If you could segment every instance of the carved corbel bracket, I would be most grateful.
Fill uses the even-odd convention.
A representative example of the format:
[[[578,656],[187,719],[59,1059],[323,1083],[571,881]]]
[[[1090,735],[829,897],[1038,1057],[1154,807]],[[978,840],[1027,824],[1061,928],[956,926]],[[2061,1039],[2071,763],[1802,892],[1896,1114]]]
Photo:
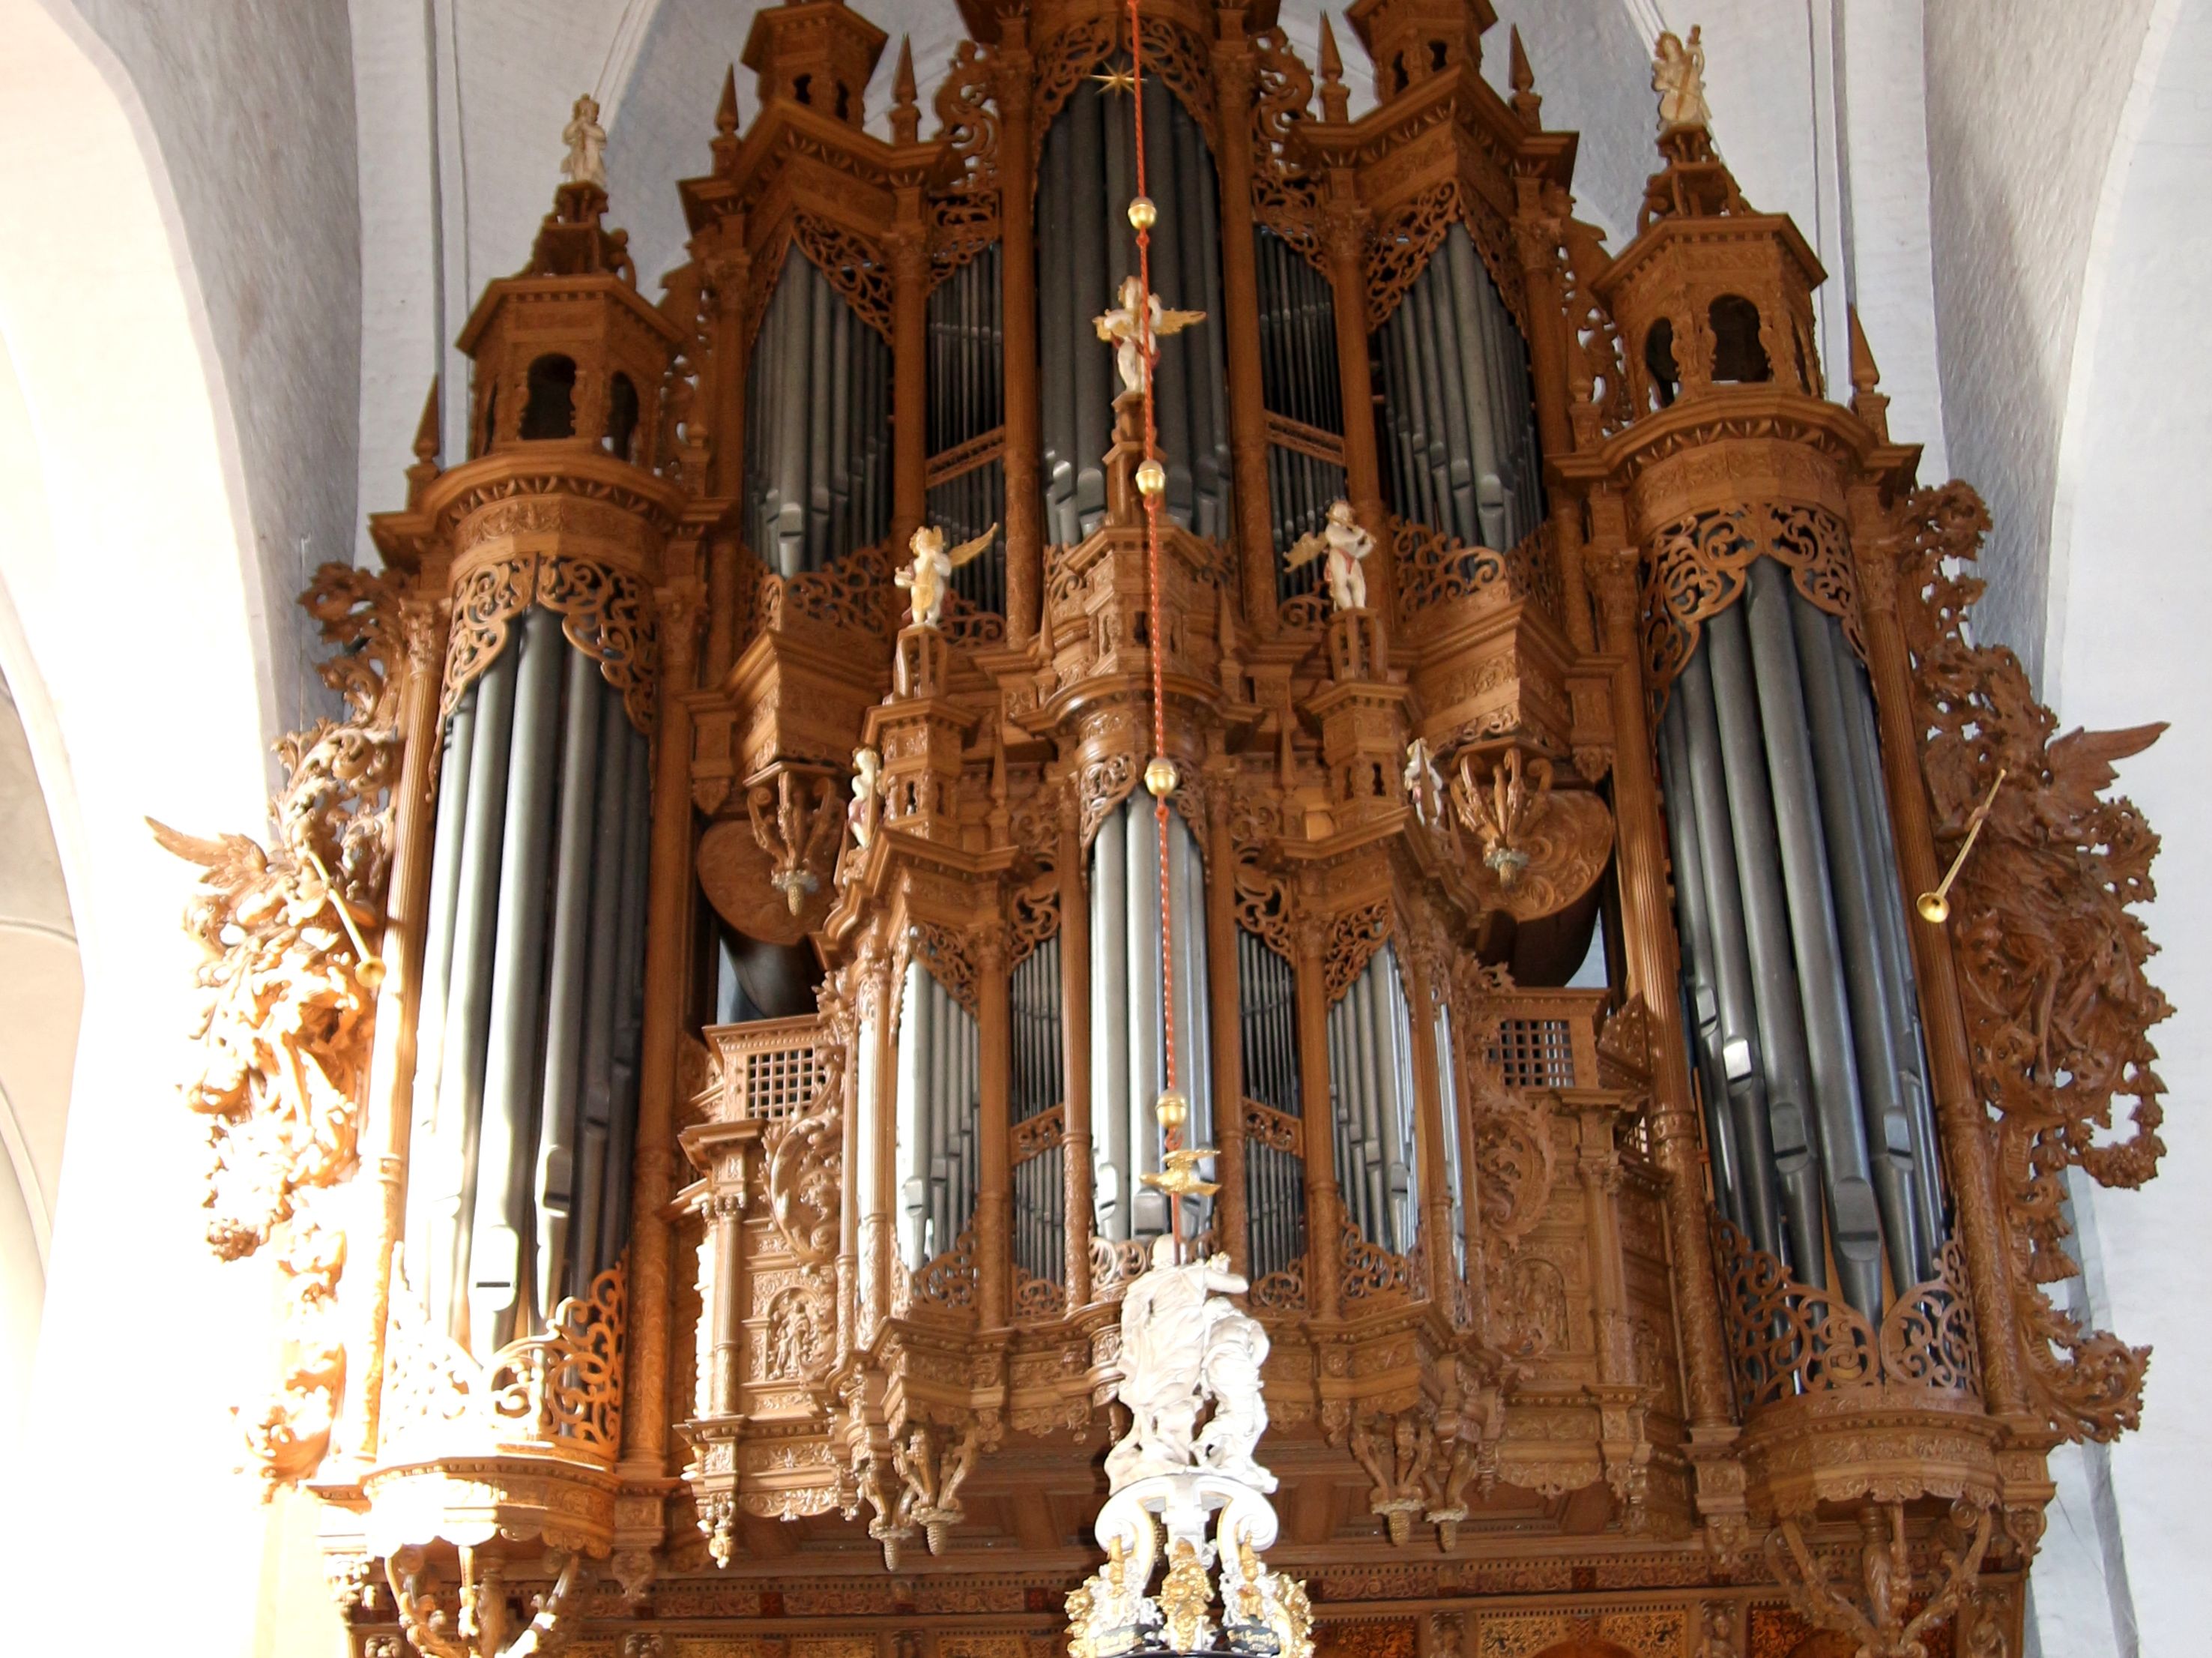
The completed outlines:
[[[1897,1502],[1865,1503],[1859,1511],[1861,1588],[1856,1592],[1832,1582],[1808,1547],[1796,1521],[1784,1517],[1765,1540],[1769,1568],[1799,1612],[1810,1624],[1856,1642],[1863,1658],[1925,1658],[1927,1637],[1977,1595],[1981,1565],[1992,1536],[1993,1511],[1962,1498],[1950,1510],[1948,1542],[1939,1546],[1936,1570],[1927,1575],[1915,1574],[1906,1541],[1904,1506]]]

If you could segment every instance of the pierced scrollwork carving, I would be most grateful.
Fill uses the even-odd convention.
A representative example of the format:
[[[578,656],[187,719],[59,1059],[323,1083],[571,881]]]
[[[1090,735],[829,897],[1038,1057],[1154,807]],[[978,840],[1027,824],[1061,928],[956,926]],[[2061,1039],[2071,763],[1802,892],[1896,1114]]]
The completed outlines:
[[[650,594],[642,580],[596,561],[557,554],[526,553],[488,562],[469,571],[454,590],[441,716],[449,716],[463,694],[505,649],[512,622],[535,604],[562,614],[564,634],[571,644],[597,661],[608,684],[622,694],[630,722],[641,731],[652,731],[658,654]]]
[[[324,566],[301,601],[340,655],[320,669],[324,681],[344,698],[348,716],[287,736],[276,746],[288,780],[271,802],[272,841],[268,848],[241,833],[201,840],[149,820],[161,844],[204,870],[185,911],[185,928],[209,953],[196,978],[205,998],[197,1033],[206,1059],[201,1076],[182,1089],[188,1106],[209,1120],[208,1243],[222,1259],[240,1259],[281,1236],[279,1265],[289,1283],[277,1388],[259,1408],[241,1411],[252,1461],[270,1490],[311,1476],[326,1454],[346,1366],[335,1306],[346,1242],[332,1194],[354,1173],[381,961],[369,953],[362,930],[380,928],[391,856],[391,791],[399,769],[398,668],[406,658],[398,586],[390,578],[336,564]]]
[[[1454,223],[1464,224],[1481,260],[1510,314],[1525,333],[1528,323],[1524,281],[1517,265],[1510,258],[1511,234],[1486,204],[1468,194],[1455,179],[1444,179],[1416,193],[1370,228],[1365,252],[1367,324],[1370,331],[1382,328],[1426,267]]]
[[[533,1600],[531,1621],[519,1632],[512,1631],[505,1563],[498,1555],[470,1549],[461,1551],[459,1580],[452,1585],[441,1583],[429,1570],[424,1549],[410,1546],[395,1551],[386,1564],[386,1577],[402,1630],[413,1649],[431,1658],[546,1658],[568,1648],[578,1634],[586,1582],[586,1557],[580,1550],[564,1552],[556,1578],[547,1593]]]
[[[769,572],[763,574],[760,606],[762,627],[781,631],[797,619],[878,637],[888,637],[893,628],[894,613],[891,556],[885,546],[857,549],[825,568],[787,577]]]
[[[1252,192],[1255,218],[1294,249],[1326,277],[1329,272],[1317,222],[1322,180],[1291,158],[1289,138],[1297,122],[1307,116],[1315,88],[1311,72],[1295,52],[1284,30],[1275,26],[1254,35],[1251,45],[1255,92],[1251,107],[1253,153]]]
[[[1392,917],[1390,903],[1383,899],[1336,916],[1328,924],[1322,948],[1324,1000],[1331,1005],[1346,994],[1391,933]]]
[[[837,1239],[843,1166],[844,1078],[846,1047],[837,1045],[823,1050],[821,1080],[810,1106],[773,1134],[768,1156],[767,1188],[772,1220],[781,1238],[804,1267],[820,1267],[832,1259]]]
[[[1644,601],[1644,625],[1649,680],[1656,695],[1662,695],[1696,649],[1705,619],[1729,607],[1742,594],[1750,565],[1761,556],[1772,557],[1790,569],[1796,588],[1810,603],[1841,620],[1846,639],[1863,661],[1866,654],[1847,527],[1820,507],[1755,503],[1694,514],[1669,525],[1652,537]]]
[[[1397,1254],[1369,1241],[1347,1223],[1341,1234],[1340,1277],[1341,1294],[1347,1303],[1399,1295],[1419,1299],[1426,1289],[1419,1245],[1410,1254]]]
[[[939,123],[939,141],[945,146],[951,180],[932,192],[930,205],[931,283],[942,281],[996,241],[1000,230],[999,118],[993,94],[1000,65],[988,47],[963,40],[932,101]]]
[[[2079,1272],[2065,1247],[2065,1168],[2076,1166],[2103,1186],[2134,1188],[2154,1175],[2161,1154],[2162,1088],[2148,1033],[2171,1009],[2143,971],[2153,947],[2133,906],[2149,901],[2158,838],[2130,800],[2108,795],[2115,761],[2148,747],[2162,727],[2060,735],[2010,650],[1969,643],[1965,615],[1984,586],[1966,571],[1990,521],[1972,489],[1957,483],[1916,493],[1905,505],[1896,558],[1899,617],[1912,664],[1915,723],[1927,735],[1922,761],[1934,810],[1938,853],[1949,854],[1963,838],[1966,820],[2002,768],[2007,777],[1954,890],[1952,926],[1975,1082],[1996,1119],[1998,1201],[2013,1257],[2008,1275],[2035,1399],[2069,1436],[2108,1440],[2137,1423],[2148,1351],[2082,1326],[2051,1302],[2045,1286]],[[2131,1100],[2128,1135],[2106,1142],[2120,1100]]]
[[[945,989],[959,1006],[972,1015],[978,1012],[979,978],[975,942],[969,935],[933,923],[916,922],[909,927],[909,938],[914,955]]]
[[[1564,614],[1559,572],[1547,527],[1541,524],[1509,551],[1463,546],[1424,523],[1392,518],[1391,536],[1401,621],[1408,625],[1424,611],[1451,600],[1481,598],[1494,605],[1530,600],[1556,620]]]
[[[892,327],[893,286],[890,263],[884,249],[872,241],[845,228],[803,211],[793,215],[792,240],[860,317],[889,342]]]

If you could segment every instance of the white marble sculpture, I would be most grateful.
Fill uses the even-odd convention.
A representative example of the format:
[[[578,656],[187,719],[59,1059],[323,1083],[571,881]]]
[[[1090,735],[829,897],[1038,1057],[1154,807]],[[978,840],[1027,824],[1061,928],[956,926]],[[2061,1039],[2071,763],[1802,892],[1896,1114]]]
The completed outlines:
[[[1362,563],[1374,549],[1373,537],[1356,521],[1350,502],[1340,498],[1330,505],[1323,530],[1301,537],[1285,556],[1285,569],[1297,570],[1326,555],[1325,573],[1334,608],[1340,612],[1366,607],[1366,585]]]
[[[1711,113],[1703,86],[1705,59],[1698,27],[1692,27],[1686,42],[1670,31],[1662,33],[1656,41],[1652,81],[1653,89],[1658,93],[1661,137],[1682,129],[1710,127]]]
[[[1150,1268],[1130,1285],[1122,1301],[1118,1399],[1129,1412],[1130,1429],[1107,1456],[1110,1493],[1096,1525],[1108,1562],[1068,1598],[1072,1658],[1111,1658],[1164,1637],[1172,1651],[1212,1650],[1218,1632],[1232,1653],[1311,1658],[1311,1612],[1303,1586],[1267,1570],[1259,1555],[1277,1539],[1277,1519],[1267,1496],[1277,1482],[1255,1455],[1267,1422],[1260,1374],[1269,1348],[1264,1328],[1226,1298],[1249,1288],[1223,1255],[1179,1265],[1173,1239],[1157,1240]],[[1168,1568],[1156,1594],[1146,1592],[1160,1566]],[[1212,1414],[1200,1432],[1197,1419],[1210,1403]]]
[[[1133,275],[1124,279],[1120,290],[1120,305],[1094,319],[1098,339],[1115,345],[1117,370],[1126,393],[1141,393],[1145,388],[1143,319],[1147,298],[1140,278]],[[1157,294],[1150,296],[1151,335],[1154,340],[1173,335],[1205,319],[1204,311],[1164,309]]]
[[[948,551],[943,529],[926,524],[915,532],[910,543],[911,564],[894,576],[896,585],[909,591],[913,625],[933,628],[939,627],[951,572],[971,561],[994,542],[998,528],[995,521],[980,535]]]
[[[562,166],[562,177],[571,183],[605,187],[605,151],[607,134],[599,120],[599,107],[595,99],[587,94],[577,98],[571,118],[562,136],[568,149]]]

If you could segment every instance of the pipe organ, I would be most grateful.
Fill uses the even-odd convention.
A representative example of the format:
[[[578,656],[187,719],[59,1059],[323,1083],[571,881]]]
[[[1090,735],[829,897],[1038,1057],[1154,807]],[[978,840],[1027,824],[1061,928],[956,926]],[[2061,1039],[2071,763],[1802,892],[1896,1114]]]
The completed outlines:
[[[1749,205],[1714,146],[1692,53],[1662,52],[1666,117],[1636,236],[1615,251],[1573,214],[1574,136],[1548,130],[1516,36],[1488,79],[1486,0],[1360,0],[1345,13],[1380,101],[1355,120],[1333,23],[1308,66],[1266,4],[962,2],[964,40],[928,100],[904,49],[880,125],[865,101],[886,36],[841,0],[761,7],[683,197],[690,257],[649,304],[612,232],[588,114],[530,259],[471,319],[471,430],[421,433],[405,508],[373,521],[387,570],[317,588],[350,720],[302,743],[264,881],[317,922],[311,949],[225,887],[193,912],[223,960],[281,960],[343,1016],[210,1031],[314,1096],[347,1160],[270,1167],[271,1216],[225,1220],[225,1239],[287,1236],[305,1274],[297,1376],[258,1454],[322,1494],[360,1650],[490,1650],[482,1609],[550,1573],[537,1618],[592,1642],[759,1638],[978,1655],[1044,1636],[1086,1574],[1122,1301],[1170,1226],[1250,1280],[1286,1529],[1274,1557],[1316,1582],[1322,1642],[1395,1654],[1555,1649],[1579,1629],[1636,1653],[1805,1652],[1854,1618],[1902,1654],[1909,1602],[1976,1653],[2014,1639],[2057,1444],[2133,1423],[2145,1355],[2063,1310],[2064,1179],[2145,1179],[2158,1149],[2141,924],[2149,836],[2105,786],[2154,730],[2058,739],[2008,656],[1965,635],[1981,509],[1963,485],[1923,489],[1856,336],[1845,403],[1828,399],[1811,320],[1820,266],[1793,224]],[[1816,1548],[1912,1581],[1880,1605],[1806,1564]],[[337,1249],[321,1186],[374,1183]],[[1607,982],[1566,987],[1602,926]],[[1169,1201],[1197,1147],[1209,1189]],[[274,1156],[234,1127],[225,1157]]]

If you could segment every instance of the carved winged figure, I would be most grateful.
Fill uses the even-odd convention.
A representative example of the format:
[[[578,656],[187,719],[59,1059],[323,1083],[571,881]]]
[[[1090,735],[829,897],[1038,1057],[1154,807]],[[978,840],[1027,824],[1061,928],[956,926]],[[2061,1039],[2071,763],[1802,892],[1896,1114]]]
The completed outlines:
[[[1301,537],[1285,555],[1285,569],[1297,570],[1326,555],[1325,572],[1334,607],[1338,612],[1365,608],[1368,600],[1362,563],[1373,551],[1374,538],[1357,522],[1350,502],[1340,498],[1330,506],[1323,530]]]
[[[562,165],[562,176],[571,183],[595,186],[604,189],[606,183],[605,166],[605,131],[599,120],[599,105],[588,94],[575,100],[571,119],[562,134],[568,149]]]
[[[1116,369],[1126,393],[1141,393],[1145,390],[1147,332],[1151,341],[1174,335],[1205,319],[1204,311],[1166,309],[1157,295],[1147,296],[1141,279],[1134,274],[1125,278],[1119,291],[1120,304],[1094,319],[1098,340],[1115,345]],[[1144,325],[1148,308],[1150,325],[1148,332]]]
[[[1425,740],[1416,736],[1408,745],[1402,781],[1407,799],[1418,819],[1425,823],[1437,823],[1444,792],[1443,778]]]
[[[913,625],[933,628],[939,627],[951,571],[969,563],[992,544],[999,529],[995,521],[981,534],[947,551],[944,530],[927,524],[915,530],[909,544],[913,558],[908,567],[896,573],[896,585],[909,591]]]
[[[1682,129],[1710,127],[1711,113],[1703,86],[1705,59],[1698,27],[1692,27],[1686,42],[1670,31],[1661,34],[1656,43],[1652,80],[1653,89],[1659,94],[1660,136]]]

